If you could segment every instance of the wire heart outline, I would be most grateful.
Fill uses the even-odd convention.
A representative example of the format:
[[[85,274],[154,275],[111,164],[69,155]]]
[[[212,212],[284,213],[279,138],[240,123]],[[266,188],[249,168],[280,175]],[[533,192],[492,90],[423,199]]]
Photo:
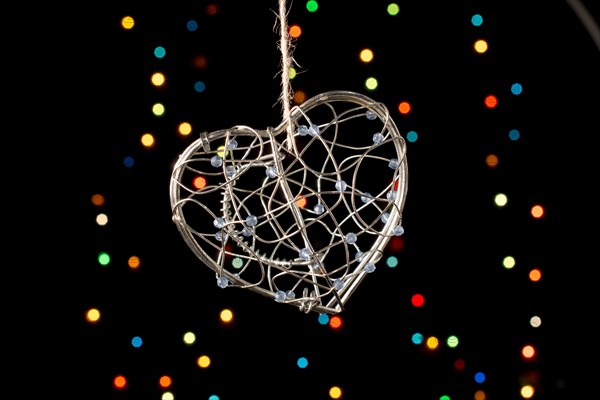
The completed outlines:
[[[291,109],[290,119],[273,128],[258,130],[245,126],[237,126],[209,133],[205,132],[185,149],[174,165],[170,185],[170,195],[173,220],[185,241],[199,259],[215,272],[219,287],[238,287],[248,289],[281,303],[296,305],[304,312],[339,313],[367,274],[373,271],[391,237],[403,234],[402,215],[407,192],[408,176],[406,144],[385,106],[361,94],[347,91],[332,91],[318,95]],[[360,124],[382,123],[381,128],[369,127],[372,137],[344,129],[351,121]],[[190,183],[196,175],[213,182],[199,189]],[[312,210],[299,205],[298,200],[312,201],[315,205]],[[280,143],[276,138],[284,132],[289,133]],[[366,186],[376,191],[360,190]],[[362,242],[364,251],[357,245]]]

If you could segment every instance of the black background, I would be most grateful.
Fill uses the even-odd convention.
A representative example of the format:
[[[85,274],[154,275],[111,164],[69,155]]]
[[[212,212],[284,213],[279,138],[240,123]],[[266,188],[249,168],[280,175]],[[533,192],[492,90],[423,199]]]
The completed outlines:
[[[409,188],[404,213],[404,245],[396,269],[382,267],[358,289],[341,314],[345,325],[337,331],[318,323],[316,314],[305,314],[252,293],[215,287],[213,275],[187,248],[171,220],[168,189],[172,163],[193,139],[182,139],[175,133],[178,122],[189,120],[197,133],[241,124],[262,128],[280,123],[280,67],[275,2],[216,1],[220,13],[211,17],[204,11],[209,2],[191,1],[163,4],[125,1],[61,9],[44,5],[34,35],[15,30],[31,41],[11,41],[10,61],[18,61],[10,97],[13,136],[18,143],[7,148],[7,193],[8,245],[18,256],[7,262],[19,275],[6,275],[7,308],[17,319],[5,329],[19,339],[12,370],[23,382],[11,381],[13,390],[79,398],[126,399],[160,398],[159,376],[171,375],[175,399],[207,399],[211,393],[222,399],[328,398],[327,390],[334,385],[342,387],[345,399],[384,398],[438,399],[445,393],[452,399],[472,399],[479,389],[490,399],[518,399],[521,385],[534,381],[538,399],[571,399],[574,393],[587,390],[586,365],[594,362],[586,345],[596,313],[594,307],[596,162],[595,141],[599,132],[600,51],[568,2],[479,1],[466,4],[401,2],[398,17],[385,15],[386,1],[367,2],[321,1],[317,13],[308,13],[301,1],[289,4],[288,24],[299,23],[304,30],[293,51],[300,73],[291,84],[310,96],[333,89],[361,92],[387,105],[401,132],[416,130],[420,138],[408,146]],[[457,350],[442,346],[432,353],[409,342],[414,331],[443,339],[455,333],[461,341]],[[158,91],[150,85],[150,74],[158,69],[166,73],[169,85]],[[142,132],[155,132],[158,146],[146,151],[139,142]],[[217,319],[222,307],[234,310],[235,324],[223,327]],[[104,316],[98,325],[89,325],[84,318],[88,308],[98,307]],[[357,60],[360,48],[372,47],[376,59],[366,66]],[[471,46],[478,37],[490,42],[488,54],[476,55]],[[128,377],[130,385],[123,391],[112,389],[112,379],[120,373]],[[151,105],[159,100],[167,105],[168,115],[159,119],[151,114]],[[538,356],[525,362],[519,352],[524,344],[536,345]],[[209,370],[199,370],[194,359],[205,352],[214,360]],[[509,205],[501,210],[492,205],[495,192],[508,193]],[[126,265],[131,254],[140,255],[144,267],[133,273]],[[206,70],[194,69],[190,60],[201,53],[210,61]],[[181,334],[195,330],[199,341],[192,347],[182,345]],[[482,106],[484,96],[496,93],[500,104],[493,111]],[[533,204],[543,204],[547,215],[540,221],[528,214]],[[114,259],[108,267],[100,267],[95,257],[106,249]],[[136,27],[124,32],[118,24],[124,15],[134,16]],[[425,307],[416,310],[409,302],[414,292],[425,295]],[[410,115],[399,115],[395,106],[404,99],[414,105]],[[378,77],[380,87],[368,93],[362,83],[370,75]],[[533,267],[542,269],[542,282],[531,283],[526,275]],[[501,261],[508,254],[518,259],[514,270],[503,270]],[[501,160],[496,170],[486,167],[484,158],[492,152]],[[101,228],[94,223],[97,212],[108,213],[110,225]],[[100,210],[90,202],[93,194],[102,193],[108,201]],[[158,61],[151,53],[158,44],[167,48],[167,58]],[[194,93],[192,85],[199,78],[208,84],[205,93]],[[310,365],[303,371],[294,365],[299,355],[308,357]],[[533,314],[542,316],[542,327],[533,330],[528,321]],[[469,20],[475,12],[484,16],[483,26],[473,27]],[[520,82],[525,91],[517,97],[509,92],[511,83]],[[511,128],[518,128],[523,136],[515,143],[507,138]],[[192,33],[184,28],[189,18],[198,21],[199,29]],[[135,334],[145,339],[139,350],[129,344]],[[486,373],[487,381],[477,385],[473,377],[478,370]],[[453,369],[456,358],[466,361],[464,372]],[[133,156],[136,166],[125,169],[122,159]],[[597,17],[599,8],[589,0],[585,5]]]

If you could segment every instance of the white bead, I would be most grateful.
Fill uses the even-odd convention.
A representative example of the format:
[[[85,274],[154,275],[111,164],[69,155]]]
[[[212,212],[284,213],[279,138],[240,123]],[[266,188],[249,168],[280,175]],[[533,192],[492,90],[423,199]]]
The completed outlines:
[[[221,157],[214,155],[211,159],[211,165],[216,168],[221,167],[223,163],[223,159]]]

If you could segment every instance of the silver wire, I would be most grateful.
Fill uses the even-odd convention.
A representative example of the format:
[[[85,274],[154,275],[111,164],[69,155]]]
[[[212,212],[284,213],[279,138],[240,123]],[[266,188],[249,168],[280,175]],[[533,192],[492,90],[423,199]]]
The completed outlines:
[[[208,133],[204,132],[180,154],[173,168],[170,185],[170,197],[173,220],[186,243],[203,263],[214,271],[220,287],[236,287],[250,290],[281,303],[297,306],[302,312],[340,313],[354,291],[380,260],[390,238],[403,233],[402,214],[407,191],[408,175],[405,142],[385,106],[361,94],[347,91],[332,91],[317,95],[291,110],[291,119],[273,128],[258,130],[244,125]],[[206,180],[206,186],[197,187],[192,182],[200,176]],[[289,126],[296,127],[293,136],[289,135]]]

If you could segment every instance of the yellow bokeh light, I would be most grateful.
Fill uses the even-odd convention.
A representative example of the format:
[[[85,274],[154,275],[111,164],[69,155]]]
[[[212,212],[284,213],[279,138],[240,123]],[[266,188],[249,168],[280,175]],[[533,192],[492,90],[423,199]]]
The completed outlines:
[[[223,309],[220,314],[220,318],[222,322],[229,323],[231,323],[233,319],[233,312],[229,309]]]
[[[141,138],[141,142],[144,147],[151,147],[155,144],[155,140],[153,135],[149,133],[144,133]]]
[[[225,150],[225,146],[223,145],[219,146],[218,145],[217,151],[216,153],[219,157],[224,158],[229,154],[228,150]]]
[[[506,205],[508,201],[508,199],[506,195],[502,193],[498,193],[494,198],[494,202],[498,207],[502,207]]]
[[[342,392],[341,388],[337,386],[334,386],[329,389],[329,396],[333,399],[337,399],[341,398],[342,394]]]
[[[366,89],[370,90],[371,91],[375,90],[378,86],[378,82],[376,78],[372,77],[366,79],[365,84]]]
[[[190,345],[196,342],[196,335],[192,332],[186,332],[183,336],[183,340],[185,344]]]
[[[209,357],[205,355],[201,355],[203,356],[198,357],[197,361],[197,365],[201,368],[206,368],[210,366],[211,361]]]
[[[174,400],[174,394],[171,392],[167,392],[169,391],[162,393],[161,398],[161,400]]]
[[[434,350],[439,347],[439,341],[437,337],[432,336],[428,338],[426,342],[426,345],[429,349]]]
[[[365,63],[368,63],[372,61],[374,57],[374,54],[372,50],[370,49],[364,49],[361,51],[359,56],[361,61]]]
[[[164,74],[159,72],[155,72],[157,73],[152,74],[151,79],[152,84],[156,86],[161,86],[165,84],[166,79]]]
[[[510,256],[506,256],[503,260],[502,265],[503,265],[505,269],[511,269],[515,267],[516,263],[516,261],[514,257]]]
[[[121,21],[121,25],[124,29],[129,30],[133,28],[135,24],[133,17],[129,16],[124,16]]]
[[[160,103],[157,103],[153,105],[152,110],[153,114],[157,116],[163,116],[165,113],[165,109],[164,105]]]
[[[85,317],[87,321],[91,323],[95,323],[99,321],[100,319],[100,312],[99,310],[95,308],[91,308],[86,312],[86,316]]]
[[[481,54],[485,53],[488,49],[488,44],[485,40],[479,39],[481,40],[477,40],[474,44],[473,47],[476,52]]]
[[[522,397],[525,399],[529,399],[532,398],[535,392],[534,387],[530,385],[526,385],[522,387],[520,392]]]
[[[190,123],[186,122],[183,122],[179,124],[178,129],[179,134],[183,136],[187,136],[191,134],[192,130],[192,127]]]

